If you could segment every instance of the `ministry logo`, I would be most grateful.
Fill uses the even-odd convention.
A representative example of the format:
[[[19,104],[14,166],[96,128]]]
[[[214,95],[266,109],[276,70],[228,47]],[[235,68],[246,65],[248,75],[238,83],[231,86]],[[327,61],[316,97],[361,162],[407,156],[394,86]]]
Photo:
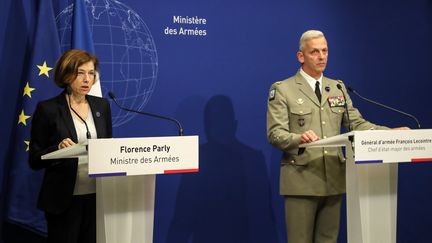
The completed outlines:
[[[102,1],[92,0],[85,0],[89,23],[93,38],[95,50],[100,61],[102,96],[107,97],[107,92],[111,91],[116,94],[116,99],[121,106],[131,109],[142,111],[149,100],[155,88],[157,82],[158,60],[157,53],[154,41],[149,29],[140,16],[133,10],[124,4],[114,0],[106,0]],[[71,26],[73,14],[73,4],[67,7],[56,17],[56,21],[59,31],[61,48],[63,52],[71,48]],[[129,121],[136,115],[119,109],[111,103],[112,111],[113,126],[118,127]]]

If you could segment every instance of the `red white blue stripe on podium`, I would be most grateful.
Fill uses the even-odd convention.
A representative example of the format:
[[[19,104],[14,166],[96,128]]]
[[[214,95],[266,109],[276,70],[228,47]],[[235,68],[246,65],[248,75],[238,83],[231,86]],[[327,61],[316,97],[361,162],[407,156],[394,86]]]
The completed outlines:
[[[128,176],[127,173],[128,172],[115,172],[113,173],[105,173],[93,174],[89,174],[89,177],[93,178],[102,177],[122,176]],[[188,169],[170,170],[166,170],[162,173],[160,174],[167,174],[186,173],[194,173],[199,172],[199,170],[198,168],[194,168],[192,169]]]
[[[370,164],[387,163],[398,163],[413,162],[417,162],[415,163],[422,162],[432,162],[432,158],[413,158],[409,161],[405,161],[393,162],[385,162],[382,160],[365,160],[355,161],[355,164]]]

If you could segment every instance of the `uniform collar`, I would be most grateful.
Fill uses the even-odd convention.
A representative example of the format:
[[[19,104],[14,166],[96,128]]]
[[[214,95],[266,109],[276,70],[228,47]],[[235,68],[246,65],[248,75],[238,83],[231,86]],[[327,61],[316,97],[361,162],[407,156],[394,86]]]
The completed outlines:
[[[302,76],[307,82],[311,87],[313,91],[314,89],[315,91],[315,84],[317,80],[320,84],[320,89],[322,93],[322,84],[323,74],[321,74],[320,78],[318,80],[312,77],[305,72],[304,71],[301,67],[299,71]]]

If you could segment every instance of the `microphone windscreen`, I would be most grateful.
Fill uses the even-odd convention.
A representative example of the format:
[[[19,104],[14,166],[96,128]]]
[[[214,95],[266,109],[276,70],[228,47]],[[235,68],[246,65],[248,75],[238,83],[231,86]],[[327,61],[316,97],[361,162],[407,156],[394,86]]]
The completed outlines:
[[[342,87],[338,82],[337,87],[339,90],[342,90]]]

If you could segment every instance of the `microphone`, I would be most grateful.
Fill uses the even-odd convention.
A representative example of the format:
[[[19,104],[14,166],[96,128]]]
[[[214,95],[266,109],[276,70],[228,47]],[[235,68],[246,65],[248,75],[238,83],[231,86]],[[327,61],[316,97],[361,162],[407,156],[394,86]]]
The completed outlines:
[[[121,106],[117,101],[114,94],[110,91],[109,90],[108,95],[120,109],[130,112],[131,112],[144,115],[153,117],[161,119],[168,120],[173,122],[177,125],[179,133],[179,136],[183,136],[184,131],[180,122],[177,120],[173,118],[156,114],[134,110],[124,107]]]
[[[349,91],[355,94],[362,99],[366,101],[382,107],[393,111],[404,115],[409,117],[413,119],[417,124],[418,129],[422,128],[418,120],[415,116],[397,109],[393,108],[375,101],[372,100],[364,97],[362,96],[352,88],[348,86],[347,87],[348,91]]]
[[[342,92],[345,102],[344,103],[345,112],[347,117],[348,123],[348,131],[350,132],[352,131],[351,126],[351,121],[349,115],[348,107],[347,105],[347,101],[345,93],[342,88],[342,85],[338,83],[337,85],[336,85],[338,89]]]
[[[72,102],[70,101],[71,91],[69,85],[66,89],[67,94],[69,102],[68,105],[69,107],[77,116],[84,124],[86,128],[86,135],[87,139],[91,139],[91,135],[87,124],[85,120],[73,109],[70,103]]]

